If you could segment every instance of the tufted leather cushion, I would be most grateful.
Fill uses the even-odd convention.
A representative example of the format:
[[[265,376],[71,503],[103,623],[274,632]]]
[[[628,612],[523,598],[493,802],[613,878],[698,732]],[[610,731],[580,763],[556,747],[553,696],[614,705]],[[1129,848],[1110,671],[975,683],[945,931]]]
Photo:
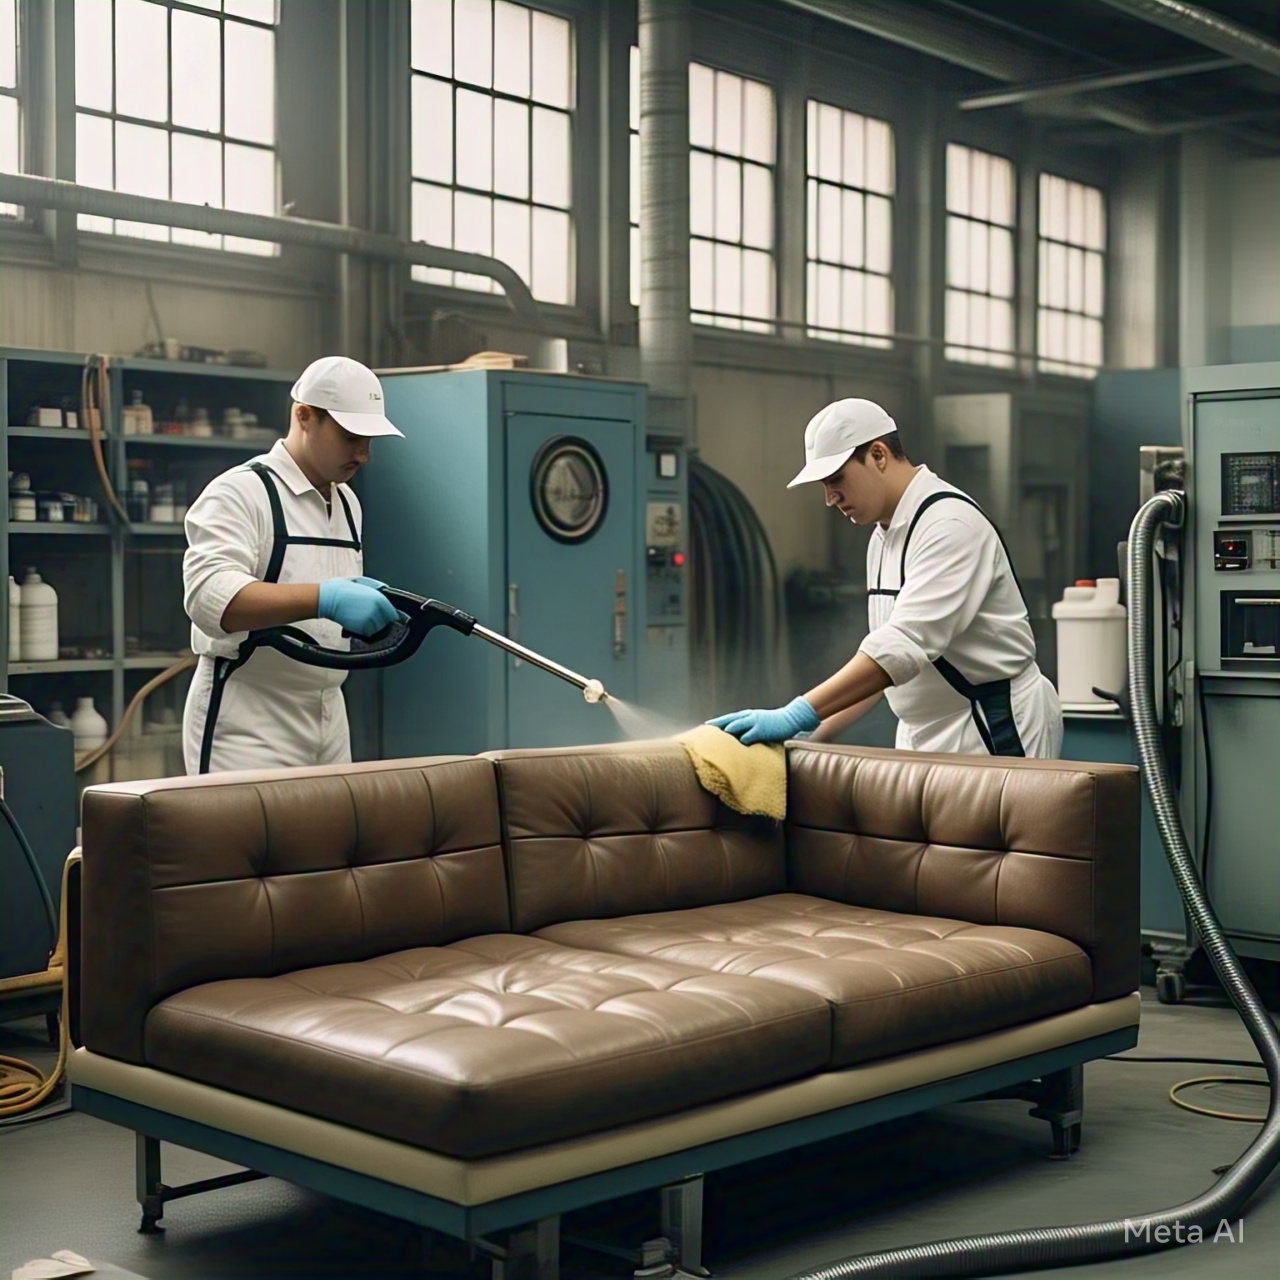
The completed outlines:
[[[87,1048],[130,1061],[143,1061],[143,1020],[153,1004],[176,991],[215,979],[283,973],[315,964],[357,960],[413,946],[435,945],[510,927],[492,765],[481,759],[445,758],[250,774],[223,774],[90,788],[83,797],[83,1038]]]
[[[690,761],[678,742],[662,741],[613,746],[494,752],[488,757],[496,762],[508,858],[513,929],[525,933],[560,921],[690,907],[757,896],[786,887],[781,824],[734,813],[700,787]]]
[[[798,892],[887,911],[1041,930],[1072,940],[1088,955],[1093,967],[1092,1000],[1107,1000],[1135,991],[1139,984],[1139,779],[1132,766],[1059,761],[901,753],[881,749],[793,745],[788,748],[789,795],[787,824],[788,886]]]
[[[409,950],[363,962],[304,970],[281,977],[227,981],[196,987],[163,1001],[146,1020],[146,1057],[148,1065],[449,1155],[475,1157],[531,1146],[668,1113],[810,1074],[824,1066],[830,1055],[830,1018],[825,1001],[809,992],[741,977],[705,973],[683,966],[568,949],[528,937],[497,933],[438,948]]]
[[[685,964],[721,973],[763,978],[819,995],[833,1007],[832,1066],[843,1066],[968,1037],[1084,1005],[1090,999],[1091,977],[1089,959],[1070,941],[1028,929],[978,926],[957,921],[850,906],[796,894],[780,894],[745,902],[614,920],[564,923],[540,931],[539,936],[564,944]]]

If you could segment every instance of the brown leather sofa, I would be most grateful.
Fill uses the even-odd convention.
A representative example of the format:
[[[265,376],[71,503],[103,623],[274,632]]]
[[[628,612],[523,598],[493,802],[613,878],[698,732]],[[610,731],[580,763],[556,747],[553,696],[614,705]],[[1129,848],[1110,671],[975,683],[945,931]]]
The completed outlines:
[[[554,1275],[558,1213],[643,1188],[664,1188],[665,1233],[687,1268],[696,1264],[702,1173],[942,1103],[1000,1092],[1034,1101],[1063,1157],[1080,1141],[1081,1063],[1137,1042],[1139,961],[1137,772],[1128,766],[927,755],[798,743],[788,746],[788,821],[737,816],[701,790],[679,744],[660,742],[383,762],[326,769],[174,779],[91,788],[84,794],[80,944],[70,1073],[77,1107],[137,1131],[139,1198],[150,1230],[175,1192],[161,1183],[158,1140],[170,1140],[482,1243],[509,1274]]]

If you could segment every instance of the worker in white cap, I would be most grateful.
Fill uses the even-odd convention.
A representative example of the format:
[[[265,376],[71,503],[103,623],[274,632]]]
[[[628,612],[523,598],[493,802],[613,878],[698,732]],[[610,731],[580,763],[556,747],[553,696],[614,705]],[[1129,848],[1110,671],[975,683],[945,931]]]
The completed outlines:
[[[381,383],[372,370],[347,357],[329,356],[311,363],[293,386],[289,433],[266,453],[213,479],[189,510],[185,524],[188,545],[183,564],[185,609],[192,622],[192,650],[200,657],[187,697],[183,726],[187,773],[341,763],[351,759],[347,717],[341,687],[345,672],[305,665],[253,642],[255,631],[294,624],[327,648],[345,648],[349,635],[374,636],[398,617],[376,581],[363,577],[361,506],[349,483],[369,458],[371,438],[403,435],[385,416]]]
[[[850,661],[829,678],[782,708],[741,711],[710,721],[746,743],[780,741],[799,735],[832,737],[868,711],[884,694],[898,719],[897,748],[919,751],[1057,758],[1062,742],[1062,711],[1053,684],[1039,671],[1028,612],[1000,533],[971,497],[905,457],[894,420],[878,404],[862,399],[844,399],[827,406],[810,421],[805,432],[806,464],[787,487],[820,481],[827,504],[858,525],[874,525],[867,552],[869,632]]]

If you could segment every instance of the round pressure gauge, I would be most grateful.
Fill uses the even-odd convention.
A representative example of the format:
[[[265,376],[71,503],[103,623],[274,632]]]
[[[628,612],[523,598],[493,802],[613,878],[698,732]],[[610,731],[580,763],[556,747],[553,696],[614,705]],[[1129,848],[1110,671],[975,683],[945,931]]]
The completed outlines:
[[[535,514],[542,528],[554,539],[568,543],[583,542],[593,534],[604,520],[608,504],[608,479],[598,452],[586,441],[578,437],[562,436],[545,441],[534,459],[530,479],[531,499]]]

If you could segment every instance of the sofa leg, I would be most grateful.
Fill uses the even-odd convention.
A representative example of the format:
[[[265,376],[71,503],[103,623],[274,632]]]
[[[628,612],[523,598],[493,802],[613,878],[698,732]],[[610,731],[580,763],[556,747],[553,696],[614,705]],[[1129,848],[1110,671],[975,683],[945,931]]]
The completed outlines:
[[[710,1275],[701,1267],[704,1177],[696,1175],[677,1183],[660,1188],[661,1233],[671,1244],[675,1261],[684,1275],[697,1276]]]
[[[1052,1143],[1051,1159],[1068,1160],[1079,1148],[1081,1140],[1083,1103],[1083,1065],[1077,1065],[1045,1076],[1039,1081],[1037,1105],[1028,1113],[1033,1117],[1046,1120],[1051,1125]]]
[[[480,1240],[473,1242],[491,1257],[491,1280],[559,1280],[560,1220],[558,1215],[543,1219],[511,1233],[503,1246]]]
[[[136,1197],[142,1211],[139,1232],[145,1234],[160,1234],[164,1229],[158,1225],[164,1210],[164,1188],[161,1171],[161,1153],[159,1140],[141,1133],[135,1133],[135,1157]]]

